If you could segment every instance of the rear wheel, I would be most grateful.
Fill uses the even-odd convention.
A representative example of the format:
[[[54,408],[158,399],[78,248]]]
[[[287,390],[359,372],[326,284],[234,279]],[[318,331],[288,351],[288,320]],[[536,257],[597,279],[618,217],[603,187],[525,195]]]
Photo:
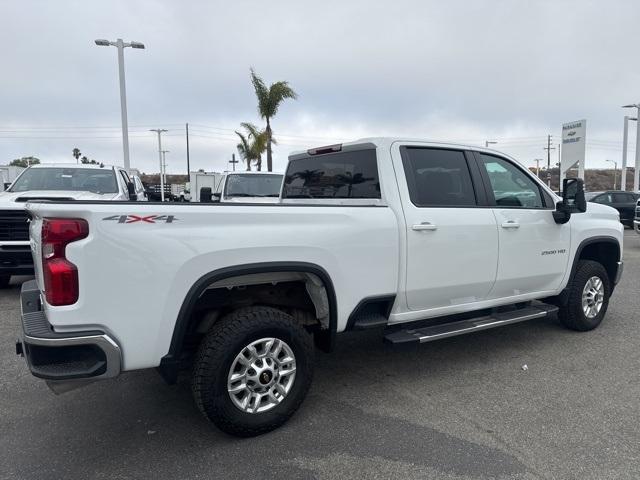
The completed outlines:
[[[566,306],[560,307],[559,318],[563,325],[570,329],[578,331],[587,331],[596,328],[601,322],[607,311],[611,291],[608,275],[605,269],[600,263],[589,260],[580,260],[569,288],[569,298]]]
[[[196,403],[203,414],[219,428],[229,434],[246,437],[258,435],[272,430],[283,424],[293,415],[304,399],[310,386],[313,374],[313,355],[314,351],[312,335],[289,315],[279,310],[268,307],[249,307],[232,312],[213,326],[200,345],[194,366],[192,389]]]
[[[11,277],[10,275],[0,275],[0,288],[7,288],[9,285]]]

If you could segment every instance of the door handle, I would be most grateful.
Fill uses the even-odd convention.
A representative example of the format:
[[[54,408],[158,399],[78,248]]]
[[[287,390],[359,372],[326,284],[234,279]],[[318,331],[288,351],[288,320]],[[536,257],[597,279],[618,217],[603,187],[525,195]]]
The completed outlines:
[[[421,222],[423,223],[413,225],[412,228],[415,231],[425,231],[427,230],[432,231],[437,230],[437,225],[433,224],[429,222]]]
[[[520,225],[518,222],[511,220],[504,222],[501,224],[502,228],[511,228],[516,229],[520,227]]]

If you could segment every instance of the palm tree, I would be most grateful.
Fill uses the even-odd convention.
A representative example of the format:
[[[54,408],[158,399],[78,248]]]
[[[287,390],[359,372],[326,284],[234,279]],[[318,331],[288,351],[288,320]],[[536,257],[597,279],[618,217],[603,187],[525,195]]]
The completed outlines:
[[[370,177],[368,178],[361,173],[356,173],[354,176],[351,172],[347,172],[344,174],[340,174],[336,176],[336,177],[339,182],[335,191],[336,193],[341,186],[348,185],[348,192],[347,197],[351,197],[354,184],[355,185],[370,181],[374,179]]]
[[[73,157],[75,158],[77,162],[81,155],[81,153],[79,149],[78,148],[74,148],[72,152]]]
[[[287,81],[279,81],[274,83],[268,88],[263,80],[258,76],[252,68],[250,70],[252,82],[258,102],[258,110],[261,117],[266,120],[266,139],[267,167],[268,171],[272,171],[272,147],[273,139],[271,125],[271,120],[276,114],[281,103],[287,98],[296,99],[298,94],[289,86]]]
[[[237,131],[234,131],[240,139],[240,143],[237,144],[237,150],[241,158],[245,161],[247,166],[246,169],[247,171],[251,171],[251,160],[252,162],[251,153],[251,148],[247,137],[243,134]]]
[[[254,161],[256,165],[257,171],[261,171],[262,161],[262,155],[266,148],[267,142],[267,135],[265,130],[259,130],[253,123],[244,122],[240,125],[246,130],[246,134],[235,132],[239,137],[241,141],[237,146],[239,154],[247,163],[247,170],[250,170],[251,161]]]

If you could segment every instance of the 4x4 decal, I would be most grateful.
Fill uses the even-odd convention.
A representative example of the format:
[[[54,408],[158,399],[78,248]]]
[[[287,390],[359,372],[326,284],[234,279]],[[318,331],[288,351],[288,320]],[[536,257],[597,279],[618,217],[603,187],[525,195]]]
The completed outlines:
[[[147,223],[172,223],[178,220],[175,216],[171,215],[147,215],[145,216],[128,214],[126,215],[115,215],[103,218],[102,221],[117,221],[117,223],[134,223],[138,222]]]

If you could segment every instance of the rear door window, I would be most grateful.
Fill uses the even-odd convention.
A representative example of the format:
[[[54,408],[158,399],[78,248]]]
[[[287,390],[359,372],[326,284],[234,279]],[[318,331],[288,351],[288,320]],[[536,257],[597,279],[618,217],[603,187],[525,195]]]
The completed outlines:
[[[380,186],[375,149],[368,149],[313,156],[290,160],[284,180],[282,198],[341,199],[347,198],[360,199],[377,199],[381,198]]]
[[[635,199],[633,195],[626,193],[614,193],[613,196],[613,203],[635,203]]]
[[[454,207],[475,206],[477,202],[469,168],[464,152],[459,150],[454,150],[418,147],[406,147],[402,155],[405,174],[412,203],[418,207],[438,206],[443,207]]]

